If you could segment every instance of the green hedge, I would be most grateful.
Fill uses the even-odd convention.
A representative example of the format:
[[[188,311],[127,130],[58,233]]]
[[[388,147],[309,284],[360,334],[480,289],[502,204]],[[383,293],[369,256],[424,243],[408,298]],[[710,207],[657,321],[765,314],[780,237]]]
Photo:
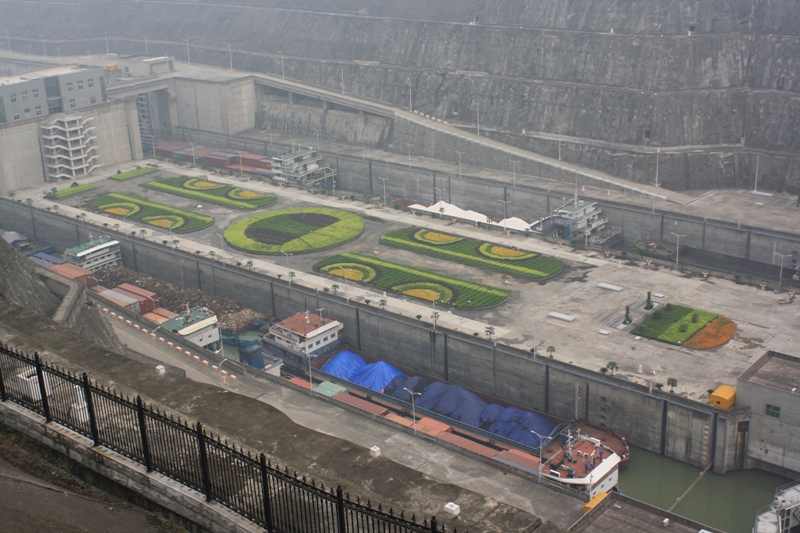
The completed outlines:
[[[110,179],[118,181],[122,181],[134,178],[140,176],[155,172],[157,171],[157,169],[151,168],[139,168],[133,170],[109,176],[109,180]]]
[[[54,193],[53,192],[47,193],[46,198],[56,200],[71,196],[96,189],[96,187],[92,185],[88,184],[81,184],[76,186],[72,186],[64,189],[58,190]]]
[[[343,253],[322,259],[313,266],[314,271],[328,272],[339,267],[348,268],[361,265],[373,269],[377,274],[369,283],[380,289],[395,292],[417,288],[427,288],[435,291],[435,286],[442,286],[449,300],[439,299],[440,303],[463,309],[476,309],[496,306],[506,301],[511,296],[509,291],[467,281],[370,257],[365,255],[352,253]]]
[[[719,315],[712,313],[674,304],[669,304],[658,309],[652,313],[641,323],[631,330],[632,334],[637,335],[672,344],[679,345],[684,343],[709,323],[716,319]],[[685,325],[684,331],[681,331],[681,325]],[[693,315],[697,315],[696,322]]]
[[[251,216],[235,222],[226,229],[224,235],[226,240],[231,246],[244,251],[264,254],[303,253],[334,247],[359,237],[364,232],[364,221],[357,215],[336,209],[326,208],[298,208],[274,211]],[[288,237],[283,243],[273,243],[261,242],[250,237],[246,233],[249,228],[272,231]],[[336,221],[322,227],[290,219],[293,215],[310,216],[320,215],[331,217]]]
[[[467,238],[462,238],[450,243],[431,243],[419,238],[420,233],[429,231],[414,226],[386,233],[380,240],[381,244],[400,248],[419,253],[468,265],[485,268],[524,278],[539,280],[551,277],[561,271],[563,265],[561,261],[554,258],[527,252],[519,257],[513,257],[503,258],[489,251],[493,246],[508,247]]]
[[[204,188],[194,187],[193,184],[201,180],[184,176],[149,182],[144,186],[154,190],[161,191],[180,196],[231,207],[250,210],[269,206],[277,202],[277,197],[264,195],[256,192],[233,187],[228,185],[220,184],[212,188]],[[261,198],[244,199],[239,196],[244,192],[259,194]]]
[[[139,208],[125,217],[127,217],[165,229],[170,228],[177,233],[184,233],[204,228],[214,223],[215,219],[212,217],[191,212],[127,195],[114,193],[98,198],[91,203],[92,207],[100,211],[105,211],[111,209],[126,209]],[[158,224],[159,221],[170,222],[171,225]],[[117,216],[121,216],[114,213],[109,213]]]

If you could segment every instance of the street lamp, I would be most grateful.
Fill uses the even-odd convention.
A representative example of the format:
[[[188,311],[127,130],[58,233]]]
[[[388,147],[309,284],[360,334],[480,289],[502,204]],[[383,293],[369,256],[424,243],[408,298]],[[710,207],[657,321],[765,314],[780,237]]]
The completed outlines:
[[[218,371],[220,376],[220,383],[223,388],[225,384],[225,379],[223,373],[222,367],[224,363],[228,360],[225,356],[223,351],[222,358],[218,367]]]
[[[456,151],[454,152],[458,154],[459,174],[459,179],[463,178],[462,177],[462,155],[466,154],[465,153],[465,152]]]
[[[284,60],[284,55],[283,51],[280,52],[281,56],[281,65],[282,79],[285,79]]]
[[[192,155],[192,165],[196,164],[195,163],[195,153],[194,148],[196,144],[190,142]]]
[[[61,48],[59,47],[54,48],[56,49],[58,56],[59,60],[61,57],[60,52]]]
[[[219,234],[220,233],[215,233],[216,236],[220,237],[221,247],[222,252],[224,253],[224,239],[223,235]]]
[[[106,54],[109,55],[109,48],[107,34],[108,33],[104,32],[104,36],[106,49]]]
[[[185,43],[186,41],[187,53],[187,64],[191,65],[190,56],[190,52],[189,43],[188,39],[184,39]]]
[[[507,216],[507,205],[512,202],[510,201],[512,200],[498,200],[498,201],[503,203],[504,205],[504,221],[503,219],[504,226],[503,224],[504,234],[506,231],[506,221],[508,217]]]
[[[415,145],[410,143],[405,143],[405,144],[408,148],[408,165],[409,171],[411,168],[411,148]]]
[[[146,54],[147,55],[149,55],[149,48],[148,44],[147,35],[144,35],[145,42]]]
[[[156,337],[155,332],[159,329],[163,327],[163,325],[160,325],[151,331],[151,336],[153,343],[153,357],[155,358],[157,357],[155,341],[156,341]]]
[[[387,202],[386,191],[386,182],[389,178],[378,177],[383,183],[383,197],[384,201],[383,205],[385,206]]]
[[[672,235],[676,236],[677,240],[676,251],[676,263],[675,267],[677,271],[678,268],[679,260],[679,255],[680,239],[681,237],[685,237],[687,235],[678,234],[671,232]]]
[[[290,269],[289,264],[289,256],[293,255],[291,253],[283,252],[284,251],[280,252],[285,255],[286,259],[286,263],[287,271]]]
[[[273,144],[272,137],[272,123],[270,122],[265,123],[265,125],[267,125],[269,129],[269,136],[270,146],[274,145]]]
[[[782,280],[783,262],[784,258],[792,256],[789,254],[782,254],[777,252],[773,252],[773,260],[775,255],[777,255],[781,257],[780,269],[779,278],[779,290],[781,290],[782,284]]]
[[[43,54],[46,59],[47,57],[46,48],[44,39],[43,35],[40,35],[41,40],[42,42],[43,50]]]
[[[230,64],[230,70],[233,71],[232,54],[232,50],[231,45],[232,44],[228,43],[229,52]]]
[[[535,431],[533,430],[528,430],[533,434],[539,438],[539,459],[538,474],[539,482],[541,482],[542,476],[543,458],[542,453],[543,449],[546,445],[548,437],[544,437]]]
[[[409,393],[411,397],[412,409],[412,413],[414,433],[415,437],[417,434],[417,425],[415,409],[415,396],[419,396],[423,393],[412,391],[404,387],[404,390]]]
[[[439,201],[443,201],[441,192],[448,190],[444,187],[434,187],[435,193],[438,192],[440,192]],[[434,203],[436,203],[436,197],[434,197]]]
[[[318,155],[320,152],[320,138],[321,128],[319,128],[312,130],[316,133],[317,139],[317,147]]]
[[[516,164],[520,163],[518,162],[520,161],[510,160],[513,166],[513,187],[515,190],[516,186]]]

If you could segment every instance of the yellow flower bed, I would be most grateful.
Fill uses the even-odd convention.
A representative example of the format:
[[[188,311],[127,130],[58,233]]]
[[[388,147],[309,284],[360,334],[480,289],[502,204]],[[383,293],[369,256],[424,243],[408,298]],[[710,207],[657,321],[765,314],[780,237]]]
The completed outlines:
[[[265,196],[262,194],[245,190],[238,192],[238,197],[246,199],[251,199],[262,198]]]
[[[450,235],[448,235],[430,231],[426,232],[423,238],[430,241],[440,243],[448,243],[457,241],[460,238]]]
[[[410,289],[408,290],[402,291],[402,294],[429,301],[435,301],[439,299],[441,295],[437,292],[430,289]]]
[[[489,251],[493,254],[504,257],[518,257],[522,256],[526,254],[526,252],[511,249],[499,246],[492,246]]]
[[[128,215],[130,212],[130,210],[124,208],[118,207],[112,207],[114,208],[109,208],[104,211],[111,214],[122,216],[123,215]]]
[[[159,227],[165,228],[169,228],[173,226],[174,222],[170,220],[162,219],[154,219],[156,220],[152,220],[148,221],[148,224]]]
[[[348,280],[359,281],[365,276],[362,271],[356,269],[344,268],[336,268],[327,272],[333,275],[340,277],[347,278]]]
[[[215,188],[219,187],[219,185],[211,182],[205,181],[197,181],[192,184],[192,186],[200,188]]]

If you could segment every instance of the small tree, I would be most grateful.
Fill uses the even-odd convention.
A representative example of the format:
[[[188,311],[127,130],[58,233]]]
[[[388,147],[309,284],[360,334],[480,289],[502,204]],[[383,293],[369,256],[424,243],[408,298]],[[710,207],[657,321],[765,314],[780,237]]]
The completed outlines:
[[[490,325],[485,327],[485,333],[487,337],[491,340],[492,337],[495,333],[495,328]]]
[[[290,283],[291,284],[293,280],[296,276],[296,273],[294,271],[290,271],[289,273]]]
[[[546,350],[550,356],[548,357],[552,359],[554,357],[553,355],[556,350],[555,346],[551,345],[547,347]]]
[[[607,364],[607,368],[610,370],[612,375],[614,375],[614,373],[619,367],[618,363],[614,361],[609,361]]]
[[[118,223],[116,223],[113,225],[113,229],[116,231],[118,231],[120,226]]]
[[[667,379],[667,385],[670,386],[670,393],[674,393],[674,387],[678,385],[678,380],[675,378],[671,377]]]
[[[371,302],[371,300],[369,299],[365,299],[364,301],[367,306],[369,306]]]
[[[102,224],[104,228],[107,228],[109,225],[109,223],[104,223]]]
[[[53,206],[53,211],[57,213],[58,213],[59,209],[59,205],[55,204]]]
[[[237,261],[235,264],[237,267],[241,267],[242,265],[241,261]]]
[[[331,285],[331,289],[335,295],[337,294],[339,287],[339,285],[334,283],[334,284]]]
[[[147,234],[147,230],[145,229],[141,229],[139,232],[141,237],[144,238],[145,238],[146,234]]]
[[[655,386],[658,390],[662,390],[664,384],[656,381]]]
[[[208,250],[208,254],[211,258],[213,264],[215,253],[215,251],[213,250],[209,251]]]
[[[600,372],[605,375],[608,371],[609,369],[606,367],[602,367],[601,369],[600,367]]]
[[[29,206],[31,206],[33,204],[33,200],[31,198],[27,198],[25,201],[25,203]]]
[[[251,269],[253,265],[253,261],[252,260],[248,260],[245,264],[245,266],[249,269]]]
[[[162,244],[166,246],[168,244],[168,240],[164,239],[166,240],[162,240]]]
[[[381,309],[385,309],[385,308],[387,304],[388,303],[386,299],[380,299],[379,302],[379,307],[380,305]]]

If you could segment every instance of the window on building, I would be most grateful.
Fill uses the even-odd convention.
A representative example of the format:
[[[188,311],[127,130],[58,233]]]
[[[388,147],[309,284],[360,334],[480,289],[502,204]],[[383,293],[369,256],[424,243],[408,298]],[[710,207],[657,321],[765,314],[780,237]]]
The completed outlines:
[[[94,82],[93,78],[89,78],[87,81],[88,87],[90,88],[94,87]]]
[[[319,346],[321,342],[322,341],[317,340],[319,341],[316,341],[316,346]]]
[[[21,91],[21,97],[22,101],[27,101],[28,97],[28,91],[24,90],[26,91]]]
[[[73,82],[67,82],[66,84],[68,93],[73,91]]]
[[[42,107],[40,106],[36,106],[35,109],[35,115],[38,116],[42,115]]]
[[[82,90],[83,88],[83,80],[78,80],[77,83],[77,88],[78,90]]]
[[[780,407],[767,404],[766,407],[766,415],[769,416],[776,418],[780,418]]]
[[[32,95],[33,99],[38,99],[39,97],[39,90],[38,88],[34,88],[33,90],[32,88]]]
[[[25,108],[24,111],[25,114],[29,114],[31,110],[29,109],[31,108]]]
[[[96,102],[96,97],[94,96],[90,96],[90,104],[95,104]]]
[[[76,106],[75,99],[70,99],[69,102],[69,107],[70,109],[74,109]]]
[[[18,114],[14,114],[13,116],[13,120],[18,121],[16,120],[20,120],[20,115]]]
[[[10,93],[9,95],[11,104],[12,103],[16,103],[17,99],[16,93]]]

